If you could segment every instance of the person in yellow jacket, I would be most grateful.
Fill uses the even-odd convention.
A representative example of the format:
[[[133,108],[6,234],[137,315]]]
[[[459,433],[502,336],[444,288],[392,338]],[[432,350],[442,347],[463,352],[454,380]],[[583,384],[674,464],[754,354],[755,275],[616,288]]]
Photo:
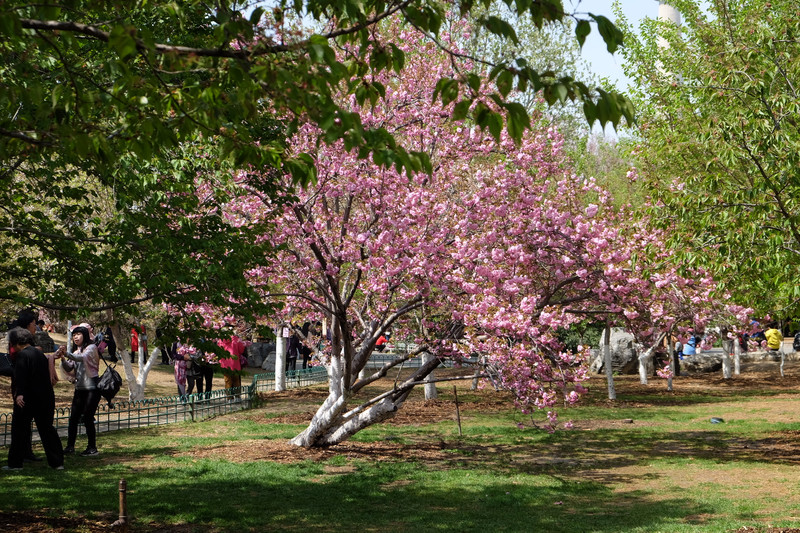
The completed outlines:
[[[775,328],[776,324],[773,322],[768,325],[768,329],[764,333],[767,343],[768,353],[774,355],[778,355],[783,342],[783,337],[782,332]]]

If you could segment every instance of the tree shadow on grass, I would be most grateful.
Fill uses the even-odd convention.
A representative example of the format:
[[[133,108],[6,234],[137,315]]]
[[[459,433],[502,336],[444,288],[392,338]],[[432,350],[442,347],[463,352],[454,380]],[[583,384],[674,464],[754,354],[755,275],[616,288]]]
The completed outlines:
[[[18,478],[0,488],[1,501],[14,501],[13,509],[34,509],[46,501],[52,514],[85,515],[94,520],[113,520],[116,507],[118,478],[125,477],[129,488],[128,503],[134,531],[203,531],[230,532],[253,531],[388,531],[399,532],[426,531],[579,531],[670,530],[669,525],[678,523],[687,515],[713,512],[704,506],[679,499],[654,502],[648,494],[627,494],[622,497],[597,482],[572,482],[553,477],[508,476],[461,469],[432,472],[415,463],[357,463],[354,468],[326,470],[322,464],[232,463],[206,460],[165,468],[159,467],[134,471],[117,462],[93,471],[91,476],[65,470],[58,485],[49,475]]]

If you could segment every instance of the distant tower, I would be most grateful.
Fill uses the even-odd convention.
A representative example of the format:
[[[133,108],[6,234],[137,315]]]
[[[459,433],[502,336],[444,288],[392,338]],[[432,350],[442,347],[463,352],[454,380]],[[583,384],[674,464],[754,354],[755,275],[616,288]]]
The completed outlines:
[[[671,22],[680,28],[681,25],[681,16],[679,11],[664,0],[659,0],[658,15],[658,20],[663,21]],[[658,43],[659,47],[665,48],[669,46],[669,44],[663,37],[659,36],[658,39]]]
[[[663,0],[659,0],[658,18],[661,20],[667,20],[672,22],[679,26],[681,23],[681,16],[679,11],[668,3],[668,1]]]
[[[668,0],[659,0],[658,15],[658,21],[667,22],[674,24],[677,28],[681,26],[681,13],[674,7],[668,4]],[[661,50],[669,48],[669,42],[665,38],[658,34],[657,39],[657,45]],[[657,61],[657,66],[660,72],[666,75],[671,75],[663,67],[661,61]],[[680,74],[677,74],[677,80],[680,84],[681,78]]]

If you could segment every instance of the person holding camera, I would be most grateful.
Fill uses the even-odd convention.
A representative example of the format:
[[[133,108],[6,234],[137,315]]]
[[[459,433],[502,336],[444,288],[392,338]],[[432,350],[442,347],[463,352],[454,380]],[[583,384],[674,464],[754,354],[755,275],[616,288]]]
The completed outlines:
[[[71,335],[75,350],[69,354],[64,346],[60,347],[57,354],[63,356],[62,365],[66,371],[75,373],[75,389],[72,402],[68,428],[68,441],[63,453],[74,453],[79,421],[82,417],[88,440],[88,447],[79,455],[84,456],[93,456],[99,453],[96,447],[96,439],[95,416],[101,397],[98,387],[99,377],[99,353],[87,327],[81,325],[72,329]]]

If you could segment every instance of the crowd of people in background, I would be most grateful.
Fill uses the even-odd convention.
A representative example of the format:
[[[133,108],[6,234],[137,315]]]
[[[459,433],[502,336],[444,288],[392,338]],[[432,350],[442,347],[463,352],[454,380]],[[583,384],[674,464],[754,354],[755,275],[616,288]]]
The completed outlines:
[[[6,469],[20,469],[26,461],[38,461],[32,450],[31,423],[35,424],[40,435],[48,464],[54,468],[63,468],[64,455],[74,453],[80,424],[85,428],[87,444],[81,455],[88,456],[98,455],[95,420],[101,396],[98,385],[101,358],[113,362],[118,361],[117,343],[110,325],[96,336],[88,322],[72,327],[68,333],[72,350],[64,346],[56,347],[48,333],[54,331],[53,325],[42,320],[34,311],[27,309],[19,312],[16,320],[8,326],[8,349],[11,366],[11,390],[13,403],[12,438]],[[248,344],[232,324],[227,324],[231,335],[218,341],[217,346],[229,356],[219,356],[213,351],[204,351],[186,342],[165,342],[161,328],[156,329],[156,343],[160,348],[161,364],[173,366],[177,393],[181,398],[211,392],[216,368],[223,374],[226,389],[240,388],[243,368],[247,366],[246,352]],[[330,339],[330,332],[319,322],[305,321],[301,326],[291,322],[283,328],[282,335],[287,337],[286,371],[296,371],[299,359],[302,369],[308,369]],[[784,336],[775,322],[770,322],[765,329],[749,335],[741,333],[735,337],[724,327],[718,332],[725,352],[732,355],[737,341],[742,354],[754,343],[761,343],[769,354],[775,357],[782,353]],[[53,425],[55,405],[53,386],[58,382],[57,360],[64,375],[74,386],[66,443],[63,448]],[[681,375],[681,361],[697,354],[706,334],[690,328],[682,340],[677,335],[665,341],[664,347],[673,346],[671,355],[675,375]],[[147,330],[142,324],[136,324],[130,329],[131,362],[135,363],[137,354],[142,354],[141,364],[147,360]],[[390,332],[378,336],[374,350],[381,353],[389,346]],[[800,352],[800,333],[795,338],[794,349]],[[756,331],[758,324],[754,323],[751,329]]]
[[[784,334],[779,328],[779,323],[775,321],[768,322],[765,329],[759,329],[760,324],[754,320],[750,326],[753,332],[749,334],[742,332],[735,334],[725,327],[720,328],[714,335],[718,334],[722,350],[728,355],[734,356],[735,344],[738,344],[739,354],[745,354],[754,349],[763,349],[770,358],[777,360],[786,355],[784,348]],[[671,340],[673,348],[672,355],[675,375],[681,375],[681,361],[688,357],[692,357],[700,353],[700,346],[707,334],[690,327],[682,343],[678,336],[673,335]],[[792,346],[793,351],[800,352],[800,330],[795,335]]]
[[[117,341],[110,325],[95,335],[92,326],[84,322],[72,327],[67,331],[68,345],[57,346],[48,334],[56,332],[53,325],[41,319],[35,311],[27,309],[20,312],[16,320],[10,325],[8,334],[11,386],[13,405],[11,444],[6,469],[21,469],[24,462],[42,460],[33,454],[31,424],[35,423],[49,466],[60,469],[64,467],[64,456],[76,453],[79,427],[83,425],[87,442],[81,456],[98,456],[96,417],[101,397],[98,387],[101,359],[111,363],[119,361]],[[161,328],[155,330],[162,363],[172,365],[178,394],[181,398],[212,391],[215,368],[223,374],[226,390],[241,387],[241,378],[247,363],[246,351],[249,343],[232,324],[227,324],[231,336],[217,341],[217,345],[227,356],[195,347],[188,342],[165,342]],[[295,371],[299,359],[302,369],[309,368],[316,356],[330,340],[330,332],[319,322],[306,321],[300,326],[291,323],[285,330],[287,337],[286,371]],[[62,443],[54,426],[55,406],[54,385],[59,381],[59,371],[74,386],[67,433],[66,447]],[[134,364],[141,353],[140,365],[147,361],[147,330],[142,324],[135,324],[130,331],[130,361]],[[383,351],[388,344],[389,334],[378,338],[376,350]]]

